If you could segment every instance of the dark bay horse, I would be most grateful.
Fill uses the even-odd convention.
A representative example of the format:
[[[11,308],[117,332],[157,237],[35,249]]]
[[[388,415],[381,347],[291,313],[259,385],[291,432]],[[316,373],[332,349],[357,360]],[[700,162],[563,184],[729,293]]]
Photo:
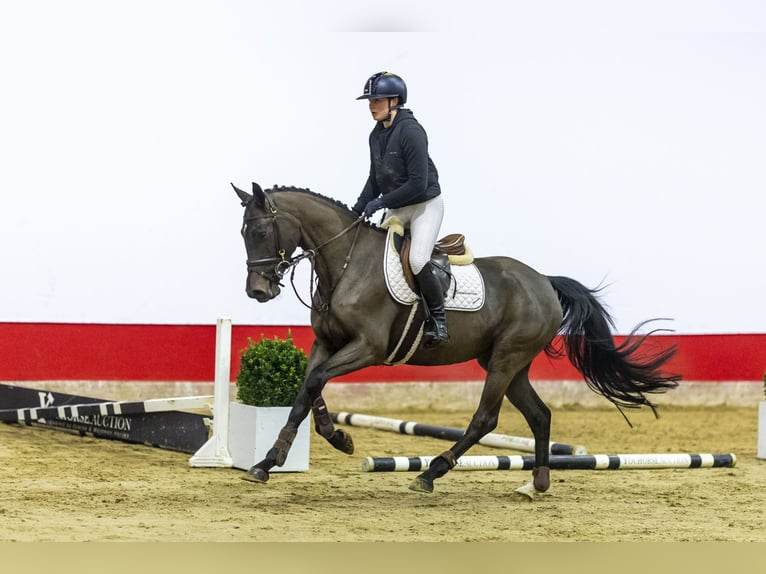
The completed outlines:
[[[664,392],[676,386],[681,376],[663,373],[663,366],[675,353],[675,347],[650,352],[641,347],[647,336],[636,336],[640,324],[622,344],[616,347],[612,336],[613,322],[593,291],[571,278],[545,276],[521,262],[508,257],[487,257],[474,260],[485,281],[485,305],[476,312],[448,312],[451,341],[434,349],[417,349],[407,362],[416,365],[447,365],[476,359],[487,375],[478,406],[462,438],[432,461],[429,468],[417,477],[409,488],[422,492],[433,492],[433,481],[447,473],[467,450],[496,427],[503,398],[507,397],[526,419],[535,439],[535,469],[525,494],[530,497],[549,488],[549,447],[551,412],[531,386],[528,374],[533,359],[543,351],[552,357],[565,354],[583,375],[589,387],[619,407],[655,407],[645,395]],[[397,342],[407,320],[410,308],[396,302],[389,294],[384,280],[383,259],[386,231],[359,219],[344,204],[307,190],[276,187],[265,192],[254,182],[252,195],[233,186],[245,209],[242,231],[247,253],[247,295],[265,303],[280,294],[280,280],[302,259],[309,259],[317,277],[311,303],[311,325],[316,338],[310,351],[306,376],[286,422],[268,455],[249,470],[244,478],[256,482],[267,482],[270,468],[283,465],[300,423],[313,411],[315,430],[337,449],[353,454],[353,441],[343,429],[335,429],[321,392],[328,380],[369,366],[382,364]],[[554,348],[553,340],[560,333],[564,349]],[[292,256],[299,247],[303,253]]]

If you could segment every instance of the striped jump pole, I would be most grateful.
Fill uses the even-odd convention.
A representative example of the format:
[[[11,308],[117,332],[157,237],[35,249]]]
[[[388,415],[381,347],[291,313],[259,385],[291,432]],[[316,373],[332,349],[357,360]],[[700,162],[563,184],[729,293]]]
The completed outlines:
[[[210,409],[214,396],[210,396],[202,396],[154,399],[130,402],[111,402],[89,403],[50,407],[11,409],[0,410],[0,421],[30,423],[42,419],[68,419],[94,415],[127,415],[195,409]]]
[[[461,429],[423,424],[415,422],[361,414],[344,412],[330,413],[333,422],[352,426],[365,427],[411,435],[422,436],[447,440],[455,442],[465,434]],[[489,433],[479,440],[479,444],[486,446],[507,449],[518,450],[524,452],[535,452],[535,439],[494,433]],[[587,451],[584,446],[579,445],[575,446],[556,442],[550,442],[549,453],[559,455],[585,455]]]
[[[724,467],[735,467],[737,457],[733,454],[669,454],[656,454],[576,455],[550,455],[549,468],[557,470],[601,470],[636,469],[701,468]],[[515,455],[507,456],[463,456],[458,459],[454,470],[532,470],[535,464],[535,457]],[[431,456],[365,457],[362,462],[362,471],[367,472],[401,472],[426,470],[435,457]]]

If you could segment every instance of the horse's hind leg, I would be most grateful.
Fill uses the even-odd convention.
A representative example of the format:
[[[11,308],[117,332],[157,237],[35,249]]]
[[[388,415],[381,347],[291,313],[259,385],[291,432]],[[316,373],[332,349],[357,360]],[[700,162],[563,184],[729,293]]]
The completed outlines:
[[[428,493],[433,492],[433,481],[443,476],[456,465],[457,459],[461,456],[480,440],[483,436],[490,432],[496,427],[501,404],[510,379],[507,369],[493,369],[488,372],[478,408],[464,434],[451,448],[432,460],[428,469],[417,477],[411,484],[409,488],[415,491]]]
[[[533,498],[534,493],[545,492],[550,487],[549,453],[551,414],[550,410],[536,393],[529,380],[529,365],[515,376],[506,393],[507,399],[521,412],[528,424],[533,434],[535,441],[535,466],[533,470],[533,479],[531,483],[520,488],[515,492]]]

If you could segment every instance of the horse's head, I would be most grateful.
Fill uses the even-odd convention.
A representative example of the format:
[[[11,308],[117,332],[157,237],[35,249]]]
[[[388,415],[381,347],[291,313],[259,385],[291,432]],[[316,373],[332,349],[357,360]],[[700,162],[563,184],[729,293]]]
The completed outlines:
[[[291,255],[298,245],[300,230],[297,220],[293,217],[279,212],[275,203],[261,188],[258,184],[252,183],[253,191],[252,195],[232,185],[245,208],[241,232],[244,239],[247,255],[247,269],[246,294],[260,302],[265,302],[279,296],[282,276],[291,268]]]

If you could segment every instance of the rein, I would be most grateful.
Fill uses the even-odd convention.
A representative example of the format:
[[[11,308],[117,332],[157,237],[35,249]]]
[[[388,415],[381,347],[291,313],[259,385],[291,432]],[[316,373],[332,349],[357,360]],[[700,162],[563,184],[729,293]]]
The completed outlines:
[[[361,226],[357,225],[365,218],[361,216],[350,224],[334,236],[323,242],[315,248],[303,252],[293,259],[291,277],[291,284],[295,294],[299,301],[307,308],[318,311],[326,311],[329,307],[332,296],[348,266],[351,260],[351,257],[356,244]],[[343,264],[340,274],[335,282],[330,289],[327,301],[318,309],[313,307],[315,276],[314,258],[317,252],[323,247],[335,240],[339,238],[353,228],[356,225],[356,230],[350,247]],[[312,304],[310,305],[305,302],[297,291],[294,280],[295,269],[298,263],[304,259],[309,259],[311,263],[310,292]]]
[[[271,215],[247,218],[251,220],[267,217],[271,218],[274,230],[275,249],[278,256],[254,260],[248,259],[247,264],[248,271],[255,272],[270,281],[284,287],[281,281],[287,273],[292,269],[290,278],[291,284],[298,300],[307,308],[318,311],[327,310],[333,293],[350,263],[353,251],[356,245],[361,226],[359,225],[364,219],[364,215],[360,216],[342,230],[313,248],[303,251],[295,257],[286,258],[286,252],[281,246],[279,228],[277,221],[278,210],[276,205],[268,195],[264,194]],[[345,259],[339,276],[330,289],[328,300],[319,309],[315,309],[313,305],[315,278],[315,268],[314,259],[319,250],[346,234],[356,226],[356,230],[350,247]],[[307,304],[301,297],[295,285],[295,270],[298,264],[305,259],[311,260],[310,292],[312,304]],[[270,277],[265,273],[257,270],[255,267],[275,263],[273,273]]]

